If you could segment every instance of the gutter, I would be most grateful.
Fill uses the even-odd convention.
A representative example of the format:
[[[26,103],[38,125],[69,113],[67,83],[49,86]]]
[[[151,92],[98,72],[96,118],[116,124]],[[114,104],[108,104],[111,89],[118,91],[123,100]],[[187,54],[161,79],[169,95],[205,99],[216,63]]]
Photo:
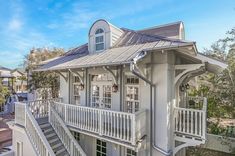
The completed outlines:
[[[172,153],[172,151],[166,151],[160,147],[159,147],[156,145],[154,140],[155,138],[155,117],[154,119],[155,109],[154,102],[156,90],[156,85],[154,84],[149,80],[145,77],[138,71],[135,69],[138,69],[137,64],[137,62],[143,58],[147,55],[147,51],[142,51],[131,61],[130,66],[130,71],[135,75],[150,85],[150,105],[152,110],[150,112],[150,118],[151,122],[150,127],[150,141],[152,145],[153,148],[159,152],[165,155],[166,156],[170,156]],[[152,94],[154,93],[154,99],[152,95]],[[150,152],[150,155],[152,155],[152,152]],[[154,136],[154,139],[153,138]]]

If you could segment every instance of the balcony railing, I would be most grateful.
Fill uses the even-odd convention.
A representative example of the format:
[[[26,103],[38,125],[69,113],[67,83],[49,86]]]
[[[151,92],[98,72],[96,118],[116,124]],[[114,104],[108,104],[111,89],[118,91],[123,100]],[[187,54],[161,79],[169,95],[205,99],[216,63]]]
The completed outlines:
[[[195,137],[206,140],[206,116],[207,104],[207,100],[208,99],[199,97],[199,98],[194,97],[193,99],[191,96],[189,100],[197,100],[196,103],[202,102],[201,110],[199,106],[195,107],[200,109],[185,108],[175,107],[174,110],[174,117],[175,133],[182,134]]]
[[[100,109],[89,107],[80,106],[54,102],[53,107],[66,124],[68,126],[76,128],[82,131],[84,131],[99,135],[99,136],[103,136],[107,137],[132,144],[132,145],[136,145],[136,142],[143,137],[146,133],[146,111],[141,111],[134,113],[136,114],[131,113],[121,112],[109,110]]]

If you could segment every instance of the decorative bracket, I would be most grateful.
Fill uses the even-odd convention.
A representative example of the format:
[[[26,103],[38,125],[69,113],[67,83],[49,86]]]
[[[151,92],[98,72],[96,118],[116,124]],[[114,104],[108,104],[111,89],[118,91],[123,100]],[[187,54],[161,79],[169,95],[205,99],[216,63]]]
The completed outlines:
[[[79,72],[73,71],[70,69],[68,69],[70,73],[72,73],[74,75],[78,76],[79,80],[80,80],[81,84],[84,84],[84,73],[83,76],[78,73]]]
[[[115,84],[117,85],[118,83],[117,84],[118,79],[117,72],[116,74],[109,68],[105,66],[102,68],[107,71],[111,74]]]
[[[175,77],[175,79],[174,84],[178,83],[178,82],[182,77],[188,73],[190,73],[190,72],[198,70],[206,66],[204,65],[206,64],[188,64],[186,65],[177,65],[175,66],[175,70],[184,70],[179,74]]]
[[[68,75],[67,72],[65,76],[62,72],[58,71],[55,71],[55,73],[56,73],[63,77],[66,82],[68,81]]]

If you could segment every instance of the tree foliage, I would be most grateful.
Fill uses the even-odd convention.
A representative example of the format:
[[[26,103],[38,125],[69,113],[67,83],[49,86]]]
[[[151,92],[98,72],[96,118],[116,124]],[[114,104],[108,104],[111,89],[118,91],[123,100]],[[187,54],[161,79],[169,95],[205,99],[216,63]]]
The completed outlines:
[[[10,91],[9,91],[8,87],[2,85],[2,83],[0,83],[0,105],[4,104],[6,99],[6,97],[10,95]],[[0,82],[2,82],[1,79]]]
[[[58,48],[49,49],[45,48],[36,48],[38,49],[33,48],[30,52],[25,58],[24,63],[26,70],[30,76],[29,80],[29,84],[28,88],[30,88],[30,91],[38,89],[44,89],[45,91],[44,95],[41,97],[46,98],[48,97],[46,90],[50,89],[52,97],[58,97],[59,84],[58,77],[55,73],[45,72],[32,72],[41,65],[42,65],[42,62],[59,56],[63,54],[65,50]]]
[[[228,64],[228,68],[223,71],[222,73],[218,74],[207,73],[201,76],[199,76],[199,85],[200,83],[199,89],[195,90],[192,91],[192,94],[197,95],[202,95],[207,97],[208,99],[208,117],[227,118],[235,118],[235,29],[233,29],[227,33],[227,37],[225,39],[221,39],[212,45],[210,49],[204,49],[204,53],[209,56],[227,63]]]

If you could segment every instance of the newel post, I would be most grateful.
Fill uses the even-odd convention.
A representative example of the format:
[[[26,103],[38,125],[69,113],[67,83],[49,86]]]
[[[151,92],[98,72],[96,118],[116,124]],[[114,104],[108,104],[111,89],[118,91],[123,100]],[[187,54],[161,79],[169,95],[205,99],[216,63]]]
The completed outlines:
[[[132,116],[132,145],[135,145],[136,141],[136,113],[133,113]]]

